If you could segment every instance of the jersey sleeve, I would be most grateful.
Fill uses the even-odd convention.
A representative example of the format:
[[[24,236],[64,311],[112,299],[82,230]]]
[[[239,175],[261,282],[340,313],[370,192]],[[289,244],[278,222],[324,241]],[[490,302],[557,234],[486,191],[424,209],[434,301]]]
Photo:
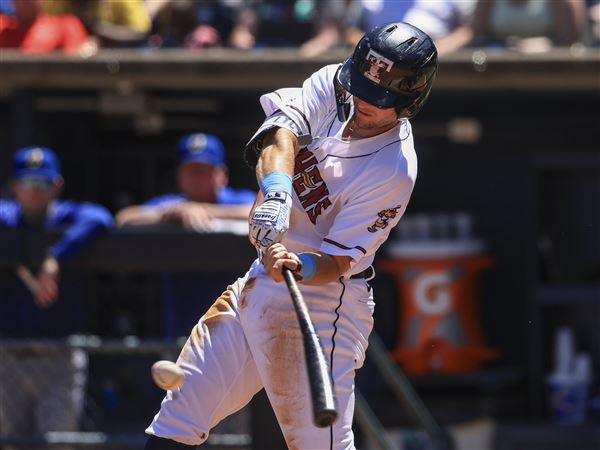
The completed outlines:
[[[9,27],[11,20],[9,16],[8,15],[0,14],[0,33],[2,32]],[[2,37],[0,34],[0,43],[2,43]]]
[[[96,238],[100,234],[112,225],[112,218],[109,212],[101,206],[90,203],[77,204],[67,205],[64,212],[65,216],[71,223],[68,227],[59,241],[50,249],[50,253],[59,261],[63,261],[75,254]]]
[[[372,256],[387,239],[391,230],[398,222],[404,213],[411,196],[417,173],[411,174],[401,167],[392,176],[378,179],[377,183],[366,183],[362,181],[362,186],[369,186],[359,191],[344,205],[326,236],[321,244],[320,251],[327,254],[341,256],[348,256],[352,258],[351,267],[357,264],[361,259]]]
[[[17,210],[16,206],[14,202],[4,200],[0,200],[0,229],[9,229],[16,228],[17,224]]]
[[[245,157],[248,163],[253,167],[255,166],[260,152],[262,138],[268,130],[279,127],[292,131],[296,136],[307,135],[312,135],[329,115],[331,110],[335,107],[335,98],[333,84],[333,78],[338,65],[328,65],[311,75],[303,84],[302,88],[283,88],[262,96],[260,100],[266,119],[245,147]]]

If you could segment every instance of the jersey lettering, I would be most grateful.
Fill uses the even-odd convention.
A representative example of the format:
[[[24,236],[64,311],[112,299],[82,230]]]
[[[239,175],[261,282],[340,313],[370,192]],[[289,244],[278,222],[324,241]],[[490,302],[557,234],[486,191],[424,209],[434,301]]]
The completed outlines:
[[[310,152],[306,147],[300,150],[295,159],[295,172],[297,173],[303,171],[309,167],[317,164],[318,162],[314,156],[312,152]]]
[[[327,186],[322,177],[317,166],[318,161],[308,149],[305,148],[300,150],[295,159],[295,173],[293,181],[293,186],[302,206],[313,224],[316,224],[317,217],[332,204],[328,197],[329,193]]]
[[[319,203],[322,199],[327,197],[328,193],[327,187],[325,183],[321,183],[318,187],[312,188],[306,192],[306,193],[299,197],[300,201],[305,210],[312,205]]]

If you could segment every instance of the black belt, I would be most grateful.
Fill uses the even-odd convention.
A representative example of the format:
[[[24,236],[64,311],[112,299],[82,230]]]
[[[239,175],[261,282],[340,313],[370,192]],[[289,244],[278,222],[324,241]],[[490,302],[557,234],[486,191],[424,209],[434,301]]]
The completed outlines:
[[[369,266],[369,267],[361,272],[354,274],[349,277],[351,279],[362,279],[371,278],[374,274],[374,270],[372,266]]]

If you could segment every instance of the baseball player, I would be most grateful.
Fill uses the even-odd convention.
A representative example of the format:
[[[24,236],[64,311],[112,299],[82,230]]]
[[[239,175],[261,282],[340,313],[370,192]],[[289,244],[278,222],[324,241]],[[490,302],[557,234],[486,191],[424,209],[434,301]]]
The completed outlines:
[[[417,164],[409,118],[418,113],[428,96],[437,70],[437,52],[429,36],[405,23],[392,23],[373,29],[362,38],[351,57],[342,64],[325,66],[307,79],[301,88],[284,88],[260,97],[267,118],[245,148],[247,161],[254,166],[262,194],[250,218],[250,237],[262,254],[245,275],[227,288],[195,326],[177,361],[185,372],[185,382],[179,390],[168,391],[160,410],[146,431],[150,436],[145,449],[182,449],[203,443],[214,426],[225,417],[242,408],[262,387],[266,390],[289,449],[353,449],[354,374],[363,363],[372,325],[373,293],[367,281],[375,275],[371,266],[375,253],[405,211],[417,176]],[[329,363],[337,398],[338,419],[330,428],[317,428],[313,423],[301,332],[282,274],[282,266],[296,271],[305,300]]]

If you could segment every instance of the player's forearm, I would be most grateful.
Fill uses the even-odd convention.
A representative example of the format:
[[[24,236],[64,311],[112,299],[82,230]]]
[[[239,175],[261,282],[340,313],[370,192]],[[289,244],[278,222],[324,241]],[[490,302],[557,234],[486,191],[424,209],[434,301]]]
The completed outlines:
[[[231,220],[242,219],[247,219],[251,209],[252,205],[247,204],[243,205],[217,205],[207,204],[206,206],[209,210],[209,214],[216,219],[227,219]]]
[[[350,257],[342,257],[319,253],[306,252],[298,255],[303,264],[302,273],[304,278],[300,283],[311,285],[318,285],[336,281],[348,271],[350,267]]]
[[[75,254],[94,241],[97,237],[108,229],[113,226],[113,219],[110,213],[104,208],[98,205],[84,203],[77,210],[72,218],[73,221],[63,234],[61,239],[51,247],[51,254],[57,261],[61,262]]]
[[[292,207],[292,200],[294,164],[295,154],[298,149],[298,141],[296,137],[291,131],[281,128],[268,130],[262,138],[256,168],[257,180],[265,200],[255,208],[250,219],[250,239],[253,244],[264,250],[273,244],[281,241],[289,227],[289,218]]]
[[[267,174],[274,172],[282,172],[287,174],[293,178],[294,166],[294,156],[298,149],[298,144],[297,137],[289,130],[283,128],[279,128],[264,137],[263,146],[256,168],[256,173],[259,184]]]
[[[147,208],[136,206],[128,207],[122,210],[116,215],[115,220],[117,226],[134,225],[148,225],[160,223],[162,219],[162,215],[157,208]]]

